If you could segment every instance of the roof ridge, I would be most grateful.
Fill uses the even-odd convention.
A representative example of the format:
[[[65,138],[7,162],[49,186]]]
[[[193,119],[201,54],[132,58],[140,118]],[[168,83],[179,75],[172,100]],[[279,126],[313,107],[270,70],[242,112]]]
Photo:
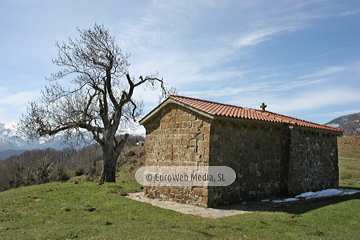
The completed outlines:
[[[152,114],[166,102],[170,99],[196,109],[210,115],[215,116],[215,115],[220,116],[240,118],[271,122],[283,123],[290,124],[307,127],[311,128],[324,129],[332,131],[343,132],[343,130],[327,126],[328,125],[316,123],[309,121],[288,116],[281,114],[263,110],[244,107],[228,104],[221,103],[212,101],[189,97],[182,96],[178,95],[169,95],[165,100],[154,109],[146,116],[142,119],[140,121],[144,120],[148,116]]]
[[[177,95],[170,95],[169,98],[174,97],[178,97],[186,99],[195,100],[203,102],[211,103],[219,105],[229,106],[232,107],[246,109],[244,110],[257,111],[263,113],[265,112],[263,111],[258,109],[251,108],[239,106],[231,104],[221,103],[208,100],[200,99],[198,98],[188,97]],[[264,111],[267,112],[270,112],[268,111]],[[275,114],[277,113],[272,113]]]
[[[316,123],[310,121],[297,118],[288,116],[282,114],[276,113],[269,111],[265,111],[272,114],[277,115],[284,117],[290,118],[295,120],[302,121],[308,123],[314,124],[317,125],[326,126],[326,124],[322,124]],[[259,111],[261,111],[260,109]]]
[[[212,103],[222,105],[229,106],[233,107],[242,108],[246,109],[246,107],[243,107],[230,104],[221,103],[208,100],[205,100],[197,98],[188,97],[177,95],[172,95],[168,96],[171,98],[172,97],[177,97],[193,100],[199,100],[197,101]],[[251,109],[252,108],[247,108],[247,109]]]

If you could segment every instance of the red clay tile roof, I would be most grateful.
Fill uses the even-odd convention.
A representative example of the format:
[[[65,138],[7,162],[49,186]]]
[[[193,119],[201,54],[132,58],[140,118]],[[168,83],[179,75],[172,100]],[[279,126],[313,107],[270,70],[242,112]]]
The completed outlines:
[[[324,125],[314,123],[307,121],[294,118],[271,112],[248,108],[213,102],[199,99],[180,96],[174,95],[170,95],[163,103],[167,101],[168,99],[172,99],[183,104],[194,108],[211,115],[217,116],[221,116],[238,118],[256,120],[266,121],[270,122],[285,123],[300,126],[321,129],[330,130],[332,131],[343,132],[344,130],[331,127]],[[148,115],[162,105],[161,104]]]

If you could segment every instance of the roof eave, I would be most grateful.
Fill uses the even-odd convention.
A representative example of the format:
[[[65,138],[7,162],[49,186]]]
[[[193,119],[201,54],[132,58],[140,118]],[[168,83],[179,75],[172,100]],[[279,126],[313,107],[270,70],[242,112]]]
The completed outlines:
[[[214,120],[226,121],[241,122],[247,124],[254,124],[254,123],[262,125],[275,126],[283,126],[285,125],[297,128],[297,129],[310,130],[326,133],[333,134],[340,136],[343,134],[343,130],[335,129],[337,128],[332,129],[328,129],[317,127],[302,126],[297,124],[281,122],[274,121],[270,121],[255,119],[243,118],[239,118],[226,116],[222,116],[216,115],[215,117],[214,115]]]
[[[144,117],[139,121],[140,125],[144,125],[145,124],[155,116],[161,109],[167,105],[171,104],[175,104],[181,106],[199,114],[206,117],[210,119],[214,119],[214,115],[204,112],[198,109],[191,106],[168,97],[168,98],[159,105]]]
[[[329,129],[317,127],[313,127],[297,125],[298,124],[294,125],[293,126],[300,129],[308,130],[312,130],[325,133],[330,133],[334,135],[341,136],[343,135],[344,130],[340,129]]]

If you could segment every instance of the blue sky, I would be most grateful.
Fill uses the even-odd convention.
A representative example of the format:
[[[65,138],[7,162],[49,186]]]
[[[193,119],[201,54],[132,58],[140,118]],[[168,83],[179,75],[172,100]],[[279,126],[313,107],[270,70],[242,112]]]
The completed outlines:
[[[181,95],[258,109],[263,101],[268,105],[267,110],[319,123],[325,123],[339,116],[360,111],[360,30],[360,1],[290,1],[258,1],[254,0],[224,1],[190,0],[114,1],[22,0],[0,0],[0,122],[18,122],[22,114],[26,112],[28,102],[39,98],[46,83],[45,78],[59,69],[50,60],[56,57],[55,41],[67,41],[68,37],[74,38],[78,36],[76,28],[85,29],[90,28],[96,23],[105,25],[115,36],[120,47],[131,54],[130,74],[136,76],[159,72],[159,76],[171,85],[176,87]],[[146,113],[156,106],[159,92],[145,92],[142,88],[135,93],[144,99]]]

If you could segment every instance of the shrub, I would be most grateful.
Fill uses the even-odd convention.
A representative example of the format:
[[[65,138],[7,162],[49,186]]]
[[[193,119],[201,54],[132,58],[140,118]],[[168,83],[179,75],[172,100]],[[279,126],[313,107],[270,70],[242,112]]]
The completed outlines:
[[[141,157],[145,155],[145,150],[144,150],[139,153],[139,157]]]
[[[135,156],[137,154],[132,150],[130,150],[127,154],[126,156],[129,157]]]
[[[83,169],[82,168],[78,168],[76,169],[75,170],[75,176],[81,176],[85,173]]]
[[[64,170],[63,166],[59,165],[58,164],[55,174],[55,180],[58,181],[65,181],[69,180],[70,177],[68,175]]]

